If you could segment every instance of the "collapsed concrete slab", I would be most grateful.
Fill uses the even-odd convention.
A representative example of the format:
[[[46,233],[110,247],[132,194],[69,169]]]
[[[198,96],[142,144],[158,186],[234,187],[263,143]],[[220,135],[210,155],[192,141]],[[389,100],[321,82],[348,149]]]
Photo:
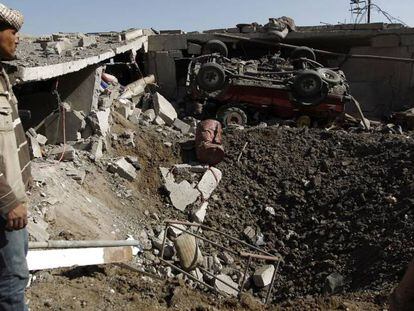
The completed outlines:
[[[175,120],[178,116],[176,111],[172,104],[160,94],[156,93],[153,98],[154,106],[155,111],[157,115],[161,117],[167,125],[172,125]]]

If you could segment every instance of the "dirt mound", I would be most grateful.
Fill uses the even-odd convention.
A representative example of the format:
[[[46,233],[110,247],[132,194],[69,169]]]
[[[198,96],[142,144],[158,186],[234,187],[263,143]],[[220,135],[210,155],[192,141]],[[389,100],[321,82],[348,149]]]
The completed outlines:
[[[225,134],[226,160],[219,167],[223,172],[224,177],[216,193],[219,197],[211,203],[206,224],[226,230],[241,238],[245,227],[254,225],[257,233],[263,233],[266,244],[264,248],[274,253],[282,253],[284,260],[276,285],[274,297],[277,301],[322,293],[327,277],[334,272],[344,276],[344,289],[348,292],[357,292],[365,289],[378,290],[394,284],[412,258],[413,238],[414,177],[412,173],[414,166],[414,140],[410,137],[376,133],[350,133],[343,131],[330,132],[323,130],[296,129],[287,127],[271,127],[271,128],[237,131]],[[247,146],[238,163],[238,157],[246,142]]]

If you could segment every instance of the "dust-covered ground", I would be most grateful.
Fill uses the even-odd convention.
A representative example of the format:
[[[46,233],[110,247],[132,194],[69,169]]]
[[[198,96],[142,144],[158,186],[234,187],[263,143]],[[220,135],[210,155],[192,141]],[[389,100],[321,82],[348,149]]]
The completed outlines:
[[[223,173],[223,178],[210,203],[205,224],[222,230],[238,238],[246,239],[241,232],[248,226],[255,228],[256,234],[263,234],[265,243],[262,247],[270,253],[282,255],[283,259],[276,282],[270,310],[381,310],[386,308],[387,295],[402,275],[406,265],[413,257],[413,230],[414,178],[413,173],[414,141],[411,136],[379,133],[352,133],[341,130],[333,131],[273,126],[266,128],[255,128],[225,133],[224,138],[227,157],[218,167]],[[163,281],[115,266],[106,266],[46,272],[41,272],[28,291],[32,310],[258,310],[265,308],[256,300],[262,297],[266,289],[258,292],[251,287],[242,302],[223,298],[195,289],[177,280]],[[138,224],[153,228],[168,218],[187,219],[188,215],[174,210],[171,206],[166,207],[158,167],[180,162],[178,144],[171,149],[165,147],[159,133],[147,129],[138,132],[136,149],[116,146],[116,152],[139,155],[142,168],[138,182],[130,185],[135,191],[136,202],[131,206],[114,205],[114,209],[119,210],[120,233],[127,233],[127,229]],[[326,277],[336,272],[344,278],[344,284],[332,295],[324,295]],[[102,195],[90,179],[85,188],[109,202],[116,201],[116,194],[111,193],[111,186],[102,186]],[[103,185],[109,180],[106,172],[98,170],[94,179]],[[155,267],[159,266],[158,260],[153,258]],[[238,161],[241,152],[247,142],[246,147]]]

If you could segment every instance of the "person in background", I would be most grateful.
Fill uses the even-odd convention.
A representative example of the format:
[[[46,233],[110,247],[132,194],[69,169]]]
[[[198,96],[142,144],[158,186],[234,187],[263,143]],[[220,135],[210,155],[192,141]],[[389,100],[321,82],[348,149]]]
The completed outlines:
[[[26,259],[28,248],[28,234],[26,229],[27,221],[27,199],[26,192],[30,184],[31,179],[29,150],[22,124],[18,114],[17,100],[14,94],[8,76],[0,63],[0,311],[27,310],[24,294],[29,275]],[[5,61],[15,59],[16,48],[19,42],[18,33],[23,24],[23,15],[18,11],[11,9],[0,3],[0,55],[1,61]]]

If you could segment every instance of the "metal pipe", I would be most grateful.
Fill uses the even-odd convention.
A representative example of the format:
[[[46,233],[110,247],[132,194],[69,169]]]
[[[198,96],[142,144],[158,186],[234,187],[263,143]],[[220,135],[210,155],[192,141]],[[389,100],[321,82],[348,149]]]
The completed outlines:
[[[164,258],[165,246],[166,241],[167,237],[167,232],[169,227],[168,222],[165,227],[163,240],[162,243],[161,256],[162,260]]]
[[[193,223],[185,221],[167,220],[166,219],[166,223],[174,224],[179,224],[189,226],[200,227],[204,230],[215,232],[215,233],[220,234],[230,239],[231,240],[241,244],[257,251],[261,253],[269,256],[273,256],[273,255],[257,247],[246,242],[233,237],[228,234],[225,233],[220,231],[206,226],[201,224]]]
[[[200,267],[201,268],[199,268],[201,272],[205,273],[214,279],[219,281],[221,282],[232,289],[238,292],[239,292],[239,288],[236,288],[230,284],[220,279],[210,272],[205,269]]]
[[[248,262],[246,266],[245,271],[244,273],[242,282],[240,287],[239,296],[240,296],[244,288],[247,278],[247,274],[251,264],[252,258],[253,257],[249,257]]]
[[[275,267],[275,270],[273,274],[270,286],[266,296],[265,303],[266,304],[267,304],[271,295],[273,289],[274,283],[276,279],[276,275],[277,275],[280,263],[280,260]]]
[[[240,256],[247,258],[252,258],[262,260],[275,261],[279,261],[281,260],[280,256],[266,256],[249,253],[243,252],[242,253],[241,251]]]
[[[210,240],[194,233],[184,229],[177,227],[172,224],[170,224],[170,226],[180,230],[197,238],[204,241],[209,243],[217,247],[227,251],[237,256],[239,253],[235,251]]]
[[[134,240],[110,241],[98,240],[93,241],[57,241],[35,242],[29,242],[29,249],[61,249],[82,248],[108,247],[136,246],[141,246],[141,242]]]

